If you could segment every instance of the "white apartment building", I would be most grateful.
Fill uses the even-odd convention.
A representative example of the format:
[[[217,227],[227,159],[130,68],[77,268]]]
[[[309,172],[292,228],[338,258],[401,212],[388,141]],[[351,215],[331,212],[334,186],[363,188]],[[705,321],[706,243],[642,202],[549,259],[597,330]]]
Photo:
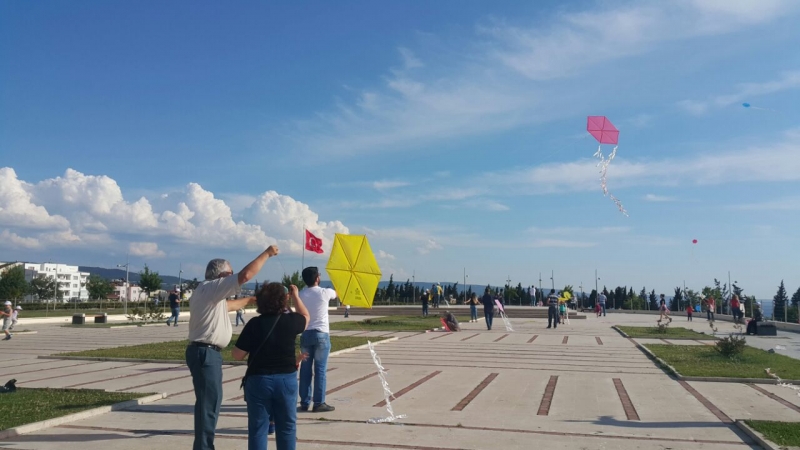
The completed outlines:
[[[113,298],[116,300],[124,301],[126,300],[135,302],[144,300],[146,294],[137,284],[131,283],[126,287],[126,282],[123,280],[116,281],[117,280],[111,282],[114,289]]]
[[[90,274],[86,272],[80,272],[78,266],[54,263],[24,263],[26,281],[30,281],[35,278],[41,276],[56,279],[57,285],[57,289],[62,292],[64,303],[72,299],[89,300],[89,294],[85,287],[88,278]]]

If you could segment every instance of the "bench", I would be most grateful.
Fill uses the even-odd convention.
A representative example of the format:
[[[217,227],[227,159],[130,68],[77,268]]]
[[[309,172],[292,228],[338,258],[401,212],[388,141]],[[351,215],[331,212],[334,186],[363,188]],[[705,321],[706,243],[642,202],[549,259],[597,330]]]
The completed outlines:
[[[76,313],[78,314],[73,314],[72,319],[72,324],[75,325],[84,325],[85,323],[85,314],[81,313]]]
[[[757,336],[777,336],[777,327],[772,323],[767,323],[763,322],[758,324],[757,329]]]
[[[97,324],[108,324],[107,313],[104,313],[100,315],[96,315],[94,318],[94,323]]]

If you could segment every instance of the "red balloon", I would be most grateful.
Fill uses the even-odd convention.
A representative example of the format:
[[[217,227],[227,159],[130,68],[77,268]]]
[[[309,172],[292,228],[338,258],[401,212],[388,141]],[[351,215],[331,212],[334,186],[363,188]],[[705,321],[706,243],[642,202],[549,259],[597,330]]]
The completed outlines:
[[[698,240],[697,239],[693,239],[693,244],[697,244],[698,242]]]

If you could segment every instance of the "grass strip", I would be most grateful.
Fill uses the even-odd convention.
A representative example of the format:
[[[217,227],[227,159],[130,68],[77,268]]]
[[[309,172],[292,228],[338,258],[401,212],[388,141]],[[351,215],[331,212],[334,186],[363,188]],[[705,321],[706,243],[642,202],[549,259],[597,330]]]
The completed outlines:
[[[128,346],[63,353],[56,356],[94,357],[163,360],[184,360],[188,340],[181,340]],[[331,352],[332,352],[367,344],[368,339],[375,342],[387,339],[378,337],[362,337],[358,336],[352,337],[331,336]],[[239,335],[234,335],[230,343],[222,352],[223,361],[234,361],[231,352]],[[296,343],[299,347],[299,337]]]
[[[746,420],[745,423],[752,428],[764,435],[770,441],[781,446],[794,447],[800,446],[800,425],[797,423],[750,420]]]
[[[672,339],[681,339],[716,340],[717,338],[711,335],[701,333],[681,327],[667,327],[664,333],[656,327],[643,327],[621,326],[617,325],[616,327],[632,338]]]
[[[412,316],[389,316],[376,318],[366,319],[359,321],[342,321],[329,324],[332,330],[357,331],[423,331],[442,326],[439,316],[434,313],[430,317]],[[456,316],[461,323],[470,321],[468,316]]]
[[[12,393],[0,394],[0,430],[11,428],[30,423],[42,421],[112,404],[144,397],[151,394],[107,392],[100,390],[83,390],[18,388],[16,392]]]
[[[771,368],[772,372],[785,379],[800,379],[800,363],[795,359],[776,353],[772,354],[760,349],[745,347],[743,353],[733,358],[726,357],[721,354],[712,346],[687,346],[652,344],[644,345],[657,356],[673,367],[683,376],[704,377],[751,378],[771,378],[765,373],[765,368]]]

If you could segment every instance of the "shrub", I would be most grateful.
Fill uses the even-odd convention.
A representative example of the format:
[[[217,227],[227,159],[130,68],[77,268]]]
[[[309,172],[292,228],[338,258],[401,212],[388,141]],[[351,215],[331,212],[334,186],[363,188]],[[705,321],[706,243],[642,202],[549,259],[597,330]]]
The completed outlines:
[[[746,344],[746,340],[743,336],[739,336],[731,334],[727,337],[720,340],[716,343],[716,350],[725,357],[733,358],[743,353]]]

